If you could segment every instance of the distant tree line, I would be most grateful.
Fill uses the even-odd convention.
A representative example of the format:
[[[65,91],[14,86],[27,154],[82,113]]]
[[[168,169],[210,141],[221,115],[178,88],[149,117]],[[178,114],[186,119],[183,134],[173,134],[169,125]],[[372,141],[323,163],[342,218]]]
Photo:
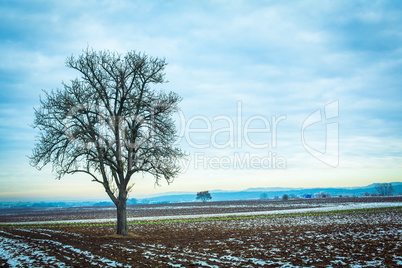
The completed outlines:
[[[377,183],[375,187],[377,191],[379,196],[388,196],[393,195],[394,191],[394,190],[391,183]]]

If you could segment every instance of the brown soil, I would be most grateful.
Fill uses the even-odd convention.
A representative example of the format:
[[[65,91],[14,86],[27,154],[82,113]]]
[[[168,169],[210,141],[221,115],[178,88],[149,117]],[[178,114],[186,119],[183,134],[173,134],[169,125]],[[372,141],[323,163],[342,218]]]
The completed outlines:
[[[54,227],[47,225],[37,228],[18,226],[0,227],[0,267],[8,267],[10,263],[17,267],[276,267],[284,265],[288,267],[298,266],[303,267],[353,266],[366,267],[394,267],[402,265],[402,211],[397,209],[383,209],[367,213],[358,212],[354,213],[305,216],[292,216],[268,218],[186,222],[164,222],[149,224],[134,224],[129,226],[129,237],[115,236],[115,226],[74,226]]]
[[[402,196],[392,196],[390,197],[345,197],[341,198],[313,199],[273,200],[252,200],[238,201],[200,202],[161,204],[131,205],[127,206],[127,217],[131,218],[136,217],[164,216],[185,215],[213,214],[218,213],[227,213],[261,211],[283,210],[287,209],[319,207],[325,205],[338,205],[344,203],[395,202],[402,202]],[[114,220],[116,217],[116,210],[114,206],[105,206],[101,207],[89,207],[51,208],[0,208],[0,222],[52,221],[57,220],[72,220],[95,219],[109,219]]]

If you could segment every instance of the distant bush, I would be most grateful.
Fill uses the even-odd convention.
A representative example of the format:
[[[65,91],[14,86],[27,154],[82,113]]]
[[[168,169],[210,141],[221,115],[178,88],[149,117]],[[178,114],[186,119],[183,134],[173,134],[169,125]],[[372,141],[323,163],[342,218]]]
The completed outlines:
[[[285,193],[282,197],[283,200],[288,200],[289,198],[290,197],[286,194]]]
[[[320,198],[328,198],[332,196],[328,193],[324,193],[322,192],[315,195],[317,196],[315,197]]]
[[[211,196],[209,192],[210,191],[201,191],[203,192],[198,192],[196,198],[198,200],[202,200],[200,201],[205,202],[213,198]]]

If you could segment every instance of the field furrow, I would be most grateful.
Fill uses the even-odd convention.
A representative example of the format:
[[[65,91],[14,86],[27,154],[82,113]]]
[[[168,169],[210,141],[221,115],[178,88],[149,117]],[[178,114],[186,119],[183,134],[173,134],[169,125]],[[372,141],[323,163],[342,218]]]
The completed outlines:
[[[180,216],[172,219],[152,217],[129,223],[129,236],[123,237],[115,235],[115,224],[94,222],[79,223],[67,222],[57,224],[46,222],[35,224],[23,223],[18,225],[12,224],[0,224],[0,267],[227,267],[329,267],[333,266],[378,267],[393,267],[402,266],[402,207],[395,203],[389,207],[373,206],[358,209],[357,204],[354,209],[340,205],[338,210],[301,210],[297,213],[293,210],[288,213],[254,214],[223,216],[188,218]]]

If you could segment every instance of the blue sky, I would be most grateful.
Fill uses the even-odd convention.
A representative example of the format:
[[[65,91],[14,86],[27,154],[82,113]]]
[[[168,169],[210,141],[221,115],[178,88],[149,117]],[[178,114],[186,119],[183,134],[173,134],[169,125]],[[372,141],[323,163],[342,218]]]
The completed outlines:
[[[139,175],[134,178],[135,185],[130,197],[169,191],[196,191],[218,189],[236,190],[252,187],[289,186],[300,187],[332,187],[365,185],[376,182],[401,181],[402,171],[402,2],[398,1],[94,1],[65,1],[1,1],[0,9],[0,200],[41,200],[108,199],[101,186],[84,176],[68,176],[59,181],[55,180],[50,167],[40,171],[30,166],[27,156],[31,153],[37,132],[29,126],[33,121],[33,107],[38,107],[41,90],[60,88],[62,81],[68,82],[79,75],[63,65],[67,56],[79,54],[88,47],[98,50],[106,49],[123,53],[129,50],[141,51],[153,56],[165,58],[169,64],[166,70],[167,83],[162,89],[175,91],[183,97],[180,114],[176,117],[180,136],[177,143],[190,155],[182,164],[184,170],[170,186],[165,183],[155,189],[152,177]]]

